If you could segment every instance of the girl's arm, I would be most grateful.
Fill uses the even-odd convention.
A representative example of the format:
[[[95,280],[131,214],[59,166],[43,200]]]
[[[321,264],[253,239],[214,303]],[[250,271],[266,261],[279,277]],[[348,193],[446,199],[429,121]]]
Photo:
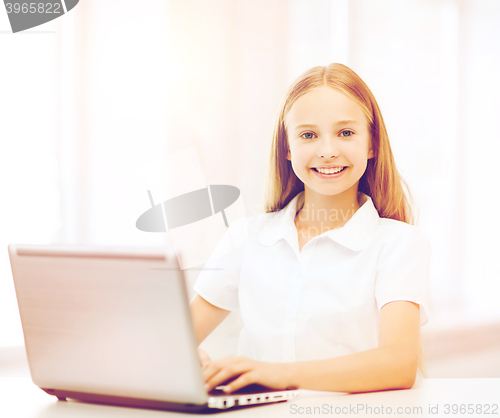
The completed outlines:
[[[230,311],[216,307],[197,294],[190,303],[190,309],[198,345],[229,315]]]
[[[406,301],[396,301],[384,305],[381,310],[379,336],[379,347],[365,351],[344,356],[323,360],[289,363],[269,363],[252,360],[244,357],[230,357],[215,361],[203,371],[208,391],[231,377],[237,377],[229,386],[226,391],[231,392],[252,383],[258,383],[277,389],[291,387],[313,390],[356,393],[392,389],[410,389],[415,382],[418,362],[418,348],[420,325],[419,305]]]
[[[418,349],[420,325],[420,314],[418,305],[408,301],[396,301],[384,305],[381,310],[379,336],[379,347],[369,350],[349,355],[326,360],[291,363],[290,373],[291,385],[306,389],[347,392],[363,392],[390,389],[408,389],[412,387],[416,379],[418,360]]]

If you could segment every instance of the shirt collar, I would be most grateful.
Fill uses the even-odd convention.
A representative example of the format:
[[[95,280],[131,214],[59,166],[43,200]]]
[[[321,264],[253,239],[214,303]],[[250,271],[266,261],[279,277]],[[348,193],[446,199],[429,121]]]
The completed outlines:
[[[327,231],[323,235],[352,250],[357,251],[361,251],[376,229],[379,221],[379,215],[372,201],[371,197],[361,192],[358,192],[358,200],[361,206],[343,227]],[[297,212],[303,206],[304,200],[304,190],[295,196],[288,204],[287,206],[278,212],[276,214],[263,229],[259,235],[259,241],[262,245],[269,246],[274,245],[278,240],[283,239],[287,240],[292,246],[294,242],[298,241],[298,236],[294,221]],[[342,214],[337,214],[340,219]]]

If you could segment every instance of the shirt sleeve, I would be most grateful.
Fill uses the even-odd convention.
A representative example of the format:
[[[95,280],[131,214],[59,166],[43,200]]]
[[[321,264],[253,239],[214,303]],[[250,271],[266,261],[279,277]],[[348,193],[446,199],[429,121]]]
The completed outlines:
[[[233,222],[225,233],[207,262],[206,262],[193,287],[194,291],[210,303],[220,308],[231,311],[239,309],[239,299],[238,294],[239,280],[245,245],[248,235],[248,222],[247,218],[239,218]]]
[[[386,304],[393,301],[402,300],[413,302],[420,305],[420,326],[428,323],[429,305],[429,276],[431,249],[429,241],[416,226],[407,226],[396,233],[395,237],[384,247],[379,259],[375,289],[375,296],[379,311]]]

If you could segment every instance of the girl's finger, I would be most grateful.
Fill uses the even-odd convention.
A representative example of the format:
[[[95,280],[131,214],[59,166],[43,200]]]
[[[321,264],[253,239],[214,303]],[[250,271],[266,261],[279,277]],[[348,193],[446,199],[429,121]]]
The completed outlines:
[[[233,370],[231,369],[238,370],[241,368],[241,363],[237,362],[232,358],[227,358],[219,360],[210,362],[206,369],[202,369],[202,374],[206,383],[217,373],[222,369]]]
[[[221,369],[217,374],[213,375],[210,379],[206,380],[206,385],[207,391],[209,391],[218,386],[222,383],[230,379],[231,377],[238,376],[240,373],[235,372],[231,370],[225,369]]]
[[[227,365],[219,370],[218,373],[213,374],[211,378],[205,380],[208,385],[209,390],[232,378],[240,376],[241,374],[249,371],[248,364],[240,363],[232,363]]]
[[[210,356],[202,349],[199,348],[197,349],[200,362],[201,365],[207,361],[211,361]]]
[[[203,378],[206,383],[215,375],[221,370],[221,367],[217,364],[213,362],[210,363],[210,364],[205,367],[207,368],[202,369],[202,374]]]
[[[202,369],[203,368],[208,366],[212,363],[214,362],[209,358],[205,358],[207,359],[202,359],[200,360],[201,364]]]
[[[226,386],[223,390],[224,392],[228,393],[236,391],[250,384],[258,382],[256,381],[255,375],[251,372],[246,372],[248,373],[244,373],[239,377]]]

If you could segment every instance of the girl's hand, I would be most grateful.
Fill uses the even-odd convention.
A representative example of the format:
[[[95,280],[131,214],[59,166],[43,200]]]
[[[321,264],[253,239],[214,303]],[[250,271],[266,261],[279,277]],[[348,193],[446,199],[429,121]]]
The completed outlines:
[[[202,369],[209,366],[212,362],[212,361],[208,354],[203,350],[199,348],[198,349],[198,353],[200,364],[202,368]]]
[[[232,378],[236,378],[222,390],[227,393],[235,391],[250,384],[257,383],[273,389],[285,389],[291,385],[291,367],[290,363],[271,363],[258,361],[243,357],[230,356],[222,359],[211,362],[208,366],[203,368],[203,376],[206,383],[205,387],[208,392],[222,383]]]

